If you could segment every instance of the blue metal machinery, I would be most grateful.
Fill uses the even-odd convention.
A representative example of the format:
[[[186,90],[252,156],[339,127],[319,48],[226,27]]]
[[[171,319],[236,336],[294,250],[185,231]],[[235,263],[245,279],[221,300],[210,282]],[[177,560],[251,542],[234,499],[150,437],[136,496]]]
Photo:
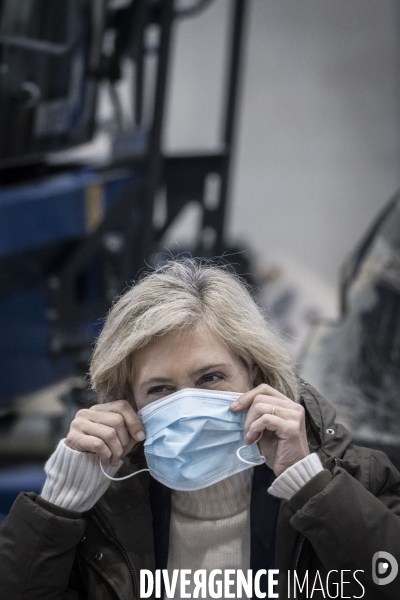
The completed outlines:
[[[56,358],[56,349],[50,347],[52,314],[49,304],[47,286],[53,271],[74,246],[91,233],[124,189],[139,177],[132,169],[116,169],[103,172],[82,169],[55,175],[24,184],[0,188],[0,258],[8,262],[8,268],[1,272],[1,288],[15,290],[0,297],[0,329],[1,333],[0,354],[0,400],[3,404],[9,402],[15,396],[31,392],[73,372],[75,366],[72,356]],[[79,330],[90,344],[98,330],[90,320],[83,320]],[[96,291],[95,272],[88,272],[81,293],[88,298]],[[143,223],[143,216],[139,210],[132,210],[131,219],[138,229]],[[47,275],[46,282],[41,275]]]

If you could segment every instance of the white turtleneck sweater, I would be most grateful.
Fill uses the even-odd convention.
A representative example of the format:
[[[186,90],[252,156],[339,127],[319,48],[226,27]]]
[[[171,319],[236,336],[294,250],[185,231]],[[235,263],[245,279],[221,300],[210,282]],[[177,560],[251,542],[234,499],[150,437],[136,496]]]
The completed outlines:
[[[168,561],[168,570],[170,581],[174,569],[189,569],[193,572],[204,568],[208,573],[213,569],[241,569],[246,570],[250,568],[250,504],[253,468],[249,468],[204,489],[186,492],[171,490],[171,514]],[[186,588],[187,592],[193,593],[194,584]],[[174,597],[179,598],[179,586]]]
[[[178,569],[183,563],[187,569],[240,568],[244,565],[249,569],[250,559],[250,503],[253,468],[243,471],[201,490],[185,492],[172,490],[171,499],[171,515],[168,569]]]

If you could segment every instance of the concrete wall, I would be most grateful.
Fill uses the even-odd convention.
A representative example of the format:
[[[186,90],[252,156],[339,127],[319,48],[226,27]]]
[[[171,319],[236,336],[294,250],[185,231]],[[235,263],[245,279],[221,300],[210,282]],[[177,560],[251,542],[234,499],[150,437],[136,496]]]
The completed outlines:
[[[400,119],[399,68],[400,24],[398,4],[395,0],[250,0],[242,96],[228,230],[232,238],[242,238],[266,260],[292,256],[328,284],[336,284],[339,266],[380,208],[400,185]],[[171,81],[168,124],[165,137],[166,148],[173,150],[214,147],[218,144],[219,124],[219,103],[223,85],[227,13],[231,4],[230,0],[216,0],[207,11],[195,19],[182,21],[177,27]]]

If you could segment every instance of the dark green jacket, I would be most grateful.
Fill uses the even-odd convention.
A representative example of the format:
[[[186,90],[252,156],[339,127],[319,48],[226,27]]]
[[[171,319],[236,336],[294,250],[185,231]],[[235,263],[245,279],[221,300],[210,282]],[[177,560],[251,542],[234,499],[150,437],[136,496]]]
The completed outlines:
[[[287,577],[295,568],[301,584],[308,578],[308,595],[305,586],[297,598],[329,598],[326,588],[327,575],[330,570],[329,597],[397,600],[400,596],[400,574],[389,585],[377,585],[372,578],[372,563],[374,554],[379,551],[389,552],[400,563],[400,475],[383,452],[352,445],[349,432],[335,421],[335,411],[312,387],[304,384],[301,391],[301,402],[305,407],[309,449],[318,453],[325,469],[306,484],[289,502],[279,501],[266,493],[267,471],[257,471],[261,474],[256,513],[252,522],[259,526],[251,532],[252,537],[261,539],[274,513],[276,526],[275,568],[279,569],[279,599],[294,598],[292,586],[289,594]],[[152,512],[149,480],[153,481],[146,472],[121,483],[113,483],[92,510],[83,515],[56,507],[32,493],[20,494],[2,528],[0,536],[0,600],[132,600],[139,597],[139,569],[155,569],[156,563],[153,536],[153,525],[158,527],[157,544],[165,556],[157,557],[158,566],[167,560],[169,511]],[[143,453],[138,451],[126,459],[119,476],[143,467]],[[269,567],[268,549],[275,538],[272,528],[264,545],[266,553],[265,569]],[[334,585],[341,575],[344,582],[341,588]],[[257,568],[262,568],[259,555]]]

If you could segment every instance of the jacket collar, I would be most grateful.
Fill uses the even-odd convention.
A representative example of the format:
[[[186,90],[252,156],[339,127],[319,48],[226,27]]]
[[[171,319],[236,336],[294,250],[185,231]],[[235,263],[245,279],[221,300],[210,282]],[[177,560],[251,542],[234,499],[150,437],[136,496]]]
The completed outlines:
[[[341,458],[351,443],[353,438],[350,433],[343,425],[336,422],[336,412],[333,406],[329,403],[308,383],[302,379],[299,379],[300,395],[299,403],[304,407],[306,414],[307,433],[308,441],[311,450],[319,453],[322,461],[327,468],[330,468],[334,458]]]

